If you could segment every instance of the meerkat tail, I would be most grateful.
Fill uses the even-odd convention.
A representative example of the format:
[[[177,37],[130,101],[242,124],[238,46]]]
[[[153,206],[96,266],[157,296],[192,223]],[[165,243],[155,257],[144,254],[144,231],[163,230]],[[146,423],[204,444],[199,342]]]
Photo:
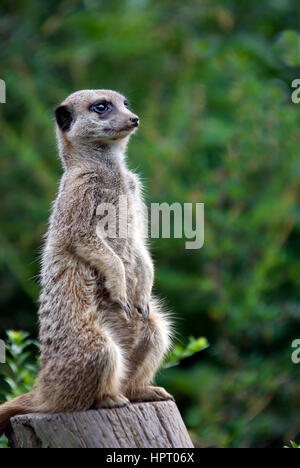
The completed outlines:
[[[12,400],[0,405],[0,436],[6,431],[10,423],[10,419],[14,416],[39,411],[35,403],[34,398],[35,392],[31,392],[26,394],[25,394],[15,398]]]

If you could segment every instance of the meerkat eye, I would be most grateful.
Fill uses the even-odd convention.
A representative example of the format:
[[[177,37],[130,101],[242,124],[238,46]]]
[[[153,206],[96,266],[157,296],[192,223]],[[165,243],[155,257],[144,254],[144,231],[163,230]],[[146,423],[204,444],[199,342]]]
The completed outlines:
[[[90,106],[90,110],[91,110],[99,114],[103,114],[110,110],[112,106],[109,103],[105,102],[98,102],[100,103],[95,103]]]

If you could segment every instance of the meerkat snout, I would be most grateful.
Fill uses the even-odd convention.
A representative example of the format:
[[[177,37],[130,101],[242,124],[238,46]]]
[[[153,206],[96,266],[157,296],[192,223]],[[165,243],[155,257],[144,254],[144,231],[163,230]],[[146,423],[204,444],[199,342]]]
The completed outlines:
[[[138,127],[139,125],[139,118],[135,116],[136,117],[131,117],[130,120],[133,127]]]
[[[127,138],[135,132],[139,126],[139,117],[131,111],[129,101],[123,96],[115,91],[107,90],[86,90],[79,91],[71,95],[55,110],[55,114],[59,138],[62,138],[70,143],[75,143],[88,141],[90,143],[91,141],[109,143],[107,142]]]

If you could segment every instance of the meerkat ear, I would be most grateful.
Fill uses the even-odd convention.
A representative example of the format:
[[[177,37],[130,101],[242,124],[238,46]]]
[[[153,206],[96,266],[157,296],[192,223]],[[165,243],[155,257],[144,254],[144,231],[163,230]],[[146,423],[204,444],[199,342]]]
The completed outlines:
[[[65,132],[69,131],[74,120],[74,117],[72,112],[67,106],[63,105],[61,105],[55,109],[55,113],[56,121],[60,129]]]

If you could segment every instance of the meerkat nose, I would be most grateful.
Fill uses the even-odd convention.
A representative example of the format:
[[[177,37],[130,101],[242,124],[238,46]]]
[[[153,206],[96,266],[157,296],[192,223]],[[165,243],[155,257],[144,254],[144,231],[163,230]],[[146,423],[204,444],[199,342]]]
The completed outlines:
[[[137,117],[132,117],[131,116],[130,121],[133,127],[138,127],[139,125],[139,118]]]

